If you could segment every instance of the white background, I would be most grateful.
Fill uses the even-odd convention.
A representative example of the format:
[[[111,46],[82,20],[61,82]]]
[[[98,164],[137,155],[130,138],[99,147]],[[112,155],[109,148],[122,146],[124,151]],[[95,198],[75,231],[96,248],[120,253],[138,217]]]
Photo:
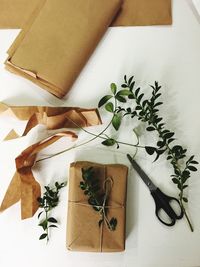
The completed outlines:
[[[197,159],[200,160],[199,154],[200,142],[199,134],[200,128],[199,116],[200,112],[200,25],[195,14],[185,0],[173,0],[173,26],[135,27],[122,27],[109,29],[73,87],[69,95],[63,100],[58,100],[31,83],[4,70],[3,62],[6,58],[6,51],[18,33],[16,30],[0,30],[0,100],[9,104],[17,105],[58,105],[88,107],[96,107],[100,97],[107,93],[111,82],[121,83],[124,74],[134,75],[138,84],[144,88],[146,93],[149,89],[148,85],[157,80],[162,84],[162,98],[165,104],[162,113],[169,128],[175,131],[178,138],[184,146],[188,148],[188,153],[197,155]],[[200,245],[200,178],[199,172],[192,175],[188,192],[189,200],[188,209],[195,229],[194,234],[190,232],[185,220],[181,220],[172,228],[165,227],[159,223],[154,214],[154,203],[147,189],[140,179],[134,172],[130,171],[128,187],[127,212],[127,230],[126,249],[124,253],[103,254],[70,252],[66,250],[65,243],[66,238],[67,192],[68,188],[63,189],[60,204],[54,214],[60,221],[59,229],[52,231],[51,240],[48,246],[37,238],[41,234],[36,216],[32,219],[20,221],[20,204],[14,206],[0,215],[0,266],[4,267],[19,266],[24,267],[63,266],[76,267],[80,266],[113,267],[200,267],[199,249]],[[46,161],[35,167],[34,172],[37,178],[43,184],[51,183],[58,179],[63,180],[68,178],[68,168],[71,161],[76,160],[90,160],[107,163],[111,162],[122,163],[129,165],[124,154],[125,149],[120,153],[112,152],[102,149],[95,150],[91,145],[88,149],[84,148],[67,153],[59,157]],[[0,201],[3,196],[14,171],[14,159],[28,144],[33,143],[45,135],[45,130],[39,126],[26,137],[13,141],[0,143]],[[167,193],[176,196],[177,192],[169,177],[173,170],[163,157],[156,163],[152,164],[152,158],[140,152],[137,158],[143,167],[161,189]],[[13,127],[20,133],[25,124],[13,119],[0,117],[0,134],[1,140]],[[61,149],[68,144],[65,140],[61,140],[44,153],[52,153]],[[148,144],[152,141],[152,136],[144,136],[142,142]],[[101,126],[90,129],[98,132]],[[121,135],[121,139],[125,138],[125,130]],[[81,138],[85,140],[87,136],[81,134]]]

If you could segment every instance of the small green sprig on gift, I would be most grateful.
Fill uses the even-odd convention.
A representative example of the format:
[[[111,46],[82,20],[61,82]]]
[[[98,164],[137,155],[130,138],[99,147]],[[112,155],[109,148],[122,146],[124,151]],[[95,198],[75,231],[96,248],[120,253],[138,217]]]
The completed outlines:
[[[186,160],[187,156],[186,155],[187,150],[178,144],[174,145],[173,144],[176,140],[175,133],[167,129],[166,128],[162,118],[158,114],[159,110],[158,107],[164,103],[158,99],[161,95],[160,91],[161,87],[156,81],[153,86],[151,84],[152,92],[150,99],[144,99],[144,94],[141,90],[141,88],[135,86],[135,81],[133,80],[133,76],[128,79],[124,75],[124,82],[119,90],[117,89],[117,85],[113,83],[111,85],[111,92],[112,94],[104,96],[99,102],[99,107],[105,106],[105,109],[110,113],[112,113],[112,124],[116,131],[120,129],[121,122],[125,116],[130,116],[131,118],[135,118],[147,124],[146,130],[150,132],[156,131],[158,139],[155,147],[151,146],[146,146],[144,147],[147,153],[151,155],[156,154],[155,161],[163,154],[166,154],[167,159],[172,165],[174,172],[171,176],[174,184],[178,187],[179,193],[179,198],[182,209],[183,207],[184,214],[189,224],[191,231],[193,231],[192,225],[186,212],[184,202],[188,202],[187,196],[184,196],[184,190],[188,187],[187,183],[192,171],[193,172],[198,170],[194,165],[198,164],[193,155]],[[110,146],[117,144],[117,148],[119,148],[119,144],[117,140],[109,137],[104,141],[102,143],[103,145]],[[125,106],[125,103],[129,103],[129,107]],[[185,163],[181,162],[185,160]]]
[[[49,229],[52,228],[56,228],[58,223],[56,219],[55,218],[51,216],[51,218],[49,215],[50,211],[58,205],[59,201],[59,193],[62,188],[66,186],[67,183],[65,182],[61,183],[55,182],[55,186],[51,188],[49,186],[45,186],[45,191],[43,195],[43,197],[38,197],[39,207],[43,209],[38,215],[38,219],[40,219],[41,215],[44,214],[44,218],[40,221],[39,226],[43,228],[44,233],[38,238],[41,240],[46,239],[48,243],[49,239]]]
[[[117,219],[113,217],[109,220],[107,217],[108,208],[106,208],[106,204],[109,196],[108,196],[106,192],[101,193],[101,189],[99,185],[99,179],[95,177],[94,170],[93,166],[88,168],[82,168],[82,177],[83,181],[80,182],[80,187],[84,192],[84,194],[88,196],[88,204],[91,205],[94,210],[100,214],[101,218],[99,221],[99,228],[103,222],[105,222],[109,230],[113,231],[116,229],[117,223]]]

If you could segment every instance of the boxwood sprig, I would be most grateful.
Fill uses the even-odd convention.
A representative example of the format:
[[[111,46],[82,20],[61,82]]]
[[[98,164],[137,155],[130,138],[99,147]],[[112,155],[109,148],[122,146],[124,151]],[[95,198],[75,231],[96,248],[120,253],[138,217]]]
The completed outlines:
[[[156,155],[154,161],[158,160],[161,155],[165,154],[167,160],[171,163],[174,172],[171,176],[173,182],[177,187],[179,191],[179,200],[184,212],[184,214],[189,224],[191,231],[193,231],[193,227],[186,212],[184,202],[188,202],[188,198],[184,195],[184,191],[188,186],[188,180],[193,172],[197,171],[196,165],[198,164],[193,155],[188,158],[186,154],[187,150],[177,143],[175,136],[175,133],[166,128],[166,125],[161,116],[159,116],[159,107],[164,103],[159,100],[161,94],[160,90],[161,86],[155,81],[154,85],[150,85],[152,90],[150,98],[146,98],[140,87],[136,87],[136,83],[132,75],[128,80],[125,74],[123,83],[120,89],[118,89],[116,84],[112,83],[111,88],[112,95],[108,95],[99,101],[99,107],[105,106],[105,109],[109,112],[113,113],[113,117],[112,124],[117,132],[120,128],[121,122],[124,116],[129,116],[132,118],[137,118],[138,120],[146,123],[146,130],[149,132],[156,132],[158,139],[155,146],[145,146],[146,152],[150,155]],[[108,146],[116,144],[115,139],[109,138],[101,144]],[[126,103],[129,103],[128,108]]]
[[[59,193],[62,188],[66,186],[67,183],[65,182],[61,183],[55,182],[55,186],[51,188],[52,187],[47,186],[43,187],[45,188],[45,193],[44,191],[43,197],[38,197],[39,207],[43,209],[43,211],[39,212],[38,217],[39,220],[43,213],[44,214],[44,218],[40,221],[39,226],[42,227],[42,228],[44,232],[39,238],[41,240],[46,239],[47,243],[49,240],[49,229],[52,228],[57,228],[57,226],[58,220],[51,216],[49,216],[50,211],[58,205],[59,201]]]

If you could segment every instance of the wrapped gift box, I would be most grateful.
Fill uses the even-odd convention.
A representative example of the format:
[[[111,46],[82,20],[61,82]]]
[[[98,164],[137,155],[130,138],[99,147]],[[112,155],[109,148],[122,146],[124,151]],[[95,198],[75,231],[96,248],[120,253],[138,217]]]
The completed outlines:
[[[125,248],[125,223],[126,199],[127,177],[128,169],[126,166],[118,164],[111,164],[105,165],[89,162],[82,161],[72,163],[70,167],[69,189],[68,204],[67,238],[67,247],[69,250],[78,251],[105,252],[114,252],[123,251]],[[81,189],[80,184],[83,180],[82,171],[92,167],[94,179],[98,179],[99,191],[105,194],[105,186],[107,182],[111,180],[109,193],[107,194],[105,206],[106,208],[106,218],[104,218],[103,222],[99,224],[99,222],[102,218],[100,212],[96,211],[88,202],[88,195],[85,195],[83,190]],[[115,230],[110,230],[105,220],[109,220],[113,218],[117,220],[117,224]]]

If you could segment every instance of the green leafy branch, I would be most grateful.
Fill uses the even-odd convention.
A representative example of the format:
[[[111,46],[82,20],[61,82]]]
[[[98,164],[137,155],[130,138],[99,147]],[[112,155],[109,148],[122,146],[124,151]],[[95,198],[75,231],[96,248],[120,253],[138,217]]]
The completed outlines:
[[[113,217],[109,220],[107,217],[108,208],[106,208],[107,200],[108,202],[108,197],[104,191],[102,194],[102,191],[99,185],[100,182],[98,178],[95,177],[94,168],[92,167],[88,167],[90,168],[82,168],[82,180],[80,183],[80,187],[84,192],[84,194],[88,196],[88,204],[91,205],[94,210],[100,214],[99,227],[100,227],[103,222],[105,222],[108,228],[112,231],[116,230],[117,223],[117,219]]]
[[[49,186],[45,186],[45,191],[43,195],[43,197],[38,197],[39,207],[43,209],[38,215],[38,219],[40,218],[42,214],[44,214],[44,218],[40,221],[39,226],[43,228],[44,233],[38,238],[41,240],[46,239],[48,243],[49,239],[49,229],[52,228],[57,228],[57,221],[54,217],[50,216],[52,217],[49,216],[50,211],[58,205],[59,201],[59,193],[62,188],[66,186],[66,182],[58,184],[60,183],[56,182],[55,185],[55,187],[51,188]]]
[[[147,123],[146,130],[152,132],[157,132],[158,139],[155,147],[149,146],[145,146],[146,152],[151,155],[156,154],[155,161],[164,153],[167,155],[167,159],[172,165],[174,172],[171,176],[173,183],[178,187],[179,193],[179,200],[184,212],[184,214],[189,224],[191,231],[193,231],[193,228],[185,209],[184,202],[188,202],[187,196],[184,196],[184,191],[188,186],[187,182],[192,172],[197,171],[197,167],[193,166],[199,163],[194,159],[194,155],[187,160],[185,160],[187,149],[185,149],[180,145],[173,145],[174,141],[176,140],[175,133],[167,129],[166,128],[162,117],[158,115],[159,110],[158,107],[164,103],[159,100],[161,95],[160,91],[161,87],[156,81],[154,85],[151,85],[152,93],[150,99],[144,99],[144,93],[142,92],[140,87],[135,88],[136,86],[133,76],[128,79],[124,75],[124,82],[119,91],[116,84],[111,84],[111,91],[113,95],[105,95],[99,102],[99,107],[105,106],[105,109],[113,114],[112,124],[116,131],[118,131],[120,127],[122,119],[126,116],[130,116],[132,118],[136,118],[141,121]],[[104,145],[109,146],[116,144],[115,140],[109,138],[105,141],[101,143]],[[122,104],[115,107],[115,109],[113,103],[119,102]],[[125,106],[127,102],[133,105]],[[184,159],[186,163],[181,163]]]

